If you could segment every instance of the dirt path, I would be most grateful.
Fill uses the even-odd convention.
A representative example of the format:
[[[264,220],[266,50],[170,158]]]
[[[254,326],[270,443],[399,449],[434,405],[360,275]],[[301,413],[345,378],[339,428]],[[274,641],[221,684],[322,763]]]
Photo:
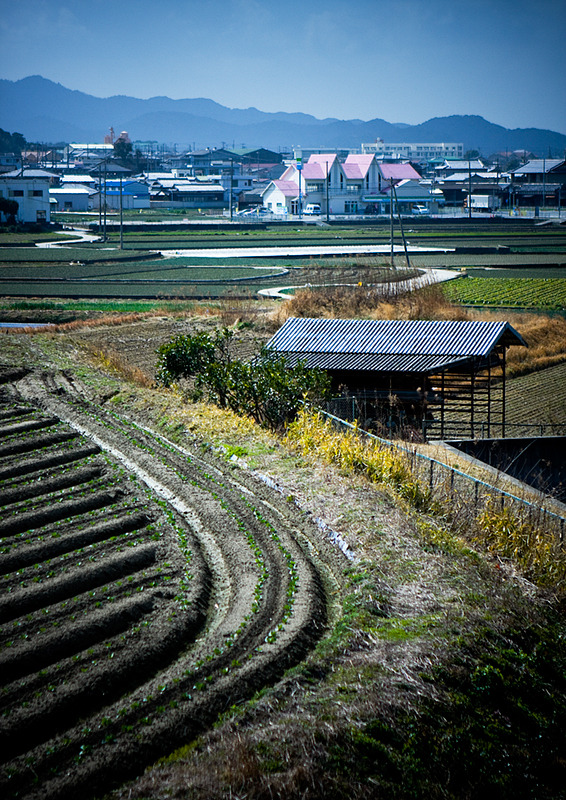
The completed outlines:
[[[3,499],[0,520],[2,597],[0,601],[0,669],[4,678],[0,740],[5,762],[0,781],[3,797],[53,798],[89,797],[127,779],[208,727],[221,712],[271,682],[306,654],[325,629],[329,594],[344,563],[307,515],[254,477],[210,455],[178,448],[153,432],[91,403],[81,385],[64,373],[31,372],[3,392],[0,413],[0,491]]]

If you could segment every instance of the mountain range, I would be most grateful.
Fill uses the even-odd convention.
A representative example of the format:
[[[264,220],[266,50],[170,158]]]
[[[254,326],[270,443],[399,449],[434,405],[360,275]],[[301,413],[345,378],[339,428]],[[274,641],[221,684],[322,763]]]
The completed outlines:
[[[364,121],[359,119],[343,120],[332,118],[319,119],[306,113],[262,112],[256,108],[232,109],[205,98],[175,100],[164,96],[142,99],[121,95],[101,99],[38,76],[31,76],[17,81],[0,80],[0,127],[9,132],[19,132],[29,141],[50,143],[61,142],[101,142],[112,126],[117,134],[125,129],[133,141],[154,141],[176,146],[178,150],[217,146],[240,147],[263,147],[275,150],[286,150],[294,146],[321,148],[359,148],[362,142],[372,142],[379,138],[387,142],[463,142],[464,150],[475,149],[486,155],[503,151],[526,150],[540,156],[563,157],[566,150],[566,134],[536,128],[508,129],[475,115],[457,115],[433,118],[418,125],[391,123],[379,118]]]

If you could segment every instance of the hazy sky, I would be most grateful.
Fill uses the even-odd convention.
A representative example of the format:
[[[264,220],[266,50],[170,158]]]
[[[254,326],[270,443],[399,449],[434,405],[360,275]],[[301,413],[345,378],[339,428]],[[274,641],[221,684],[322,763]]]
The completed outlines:
[[[477,114],[506,127],[540,127],[566,133],[566,0],[343,0],[104,0],[0,0],[0,77],[16,80],[36,73],[69,87],[100,97],[121,94],[144,98],[162,94],[174,98],[206,97],[233,108],[256,107],[263,111],[301,111],[319,117],[368,120],[379,117],[391,122],[419,123],[438,115]]]

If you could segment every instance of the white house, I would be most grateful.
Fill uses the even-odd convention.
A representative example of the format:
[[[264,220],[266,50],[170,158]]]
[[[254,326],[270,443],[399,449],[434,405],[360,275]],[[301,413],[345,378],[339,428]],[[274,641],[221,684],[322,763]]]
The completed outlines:
[[[31,170],[26,172],[17,171],[0,176],[0,197],[16,201],[18,204],[17,221],[26,223],[50,222],[50,205],[49,190],[52,177],[49,173],[43,173],[39,170]]]

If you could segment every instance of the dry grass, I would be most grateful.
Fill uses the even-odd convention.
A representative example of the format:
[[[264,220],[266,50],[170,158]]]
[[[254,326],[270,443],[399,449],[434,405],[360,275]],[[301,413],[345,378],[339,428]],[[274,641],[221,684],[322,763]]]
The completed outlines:
[[[111,349],[98,349],[92,346],[85,347],[89,351],[94,363],[115,376],[122,378],[135,385],[144,388],[148,388],[152,386],[154,382],[142,369],[125,361],[120,353]]]
[[[509,317],[509,321],[521,334],[528,344],[528,348],[510,348],[507,360],[508,376],[515,377],[544,369],[566,361],[566,318],[559,316],[553,317],[523,314]]]
[[[128,324],[146,319],[151,316],[155,316],[155,312],[141,312],[122,315],[109,315],[96,319],[78,320],[74,320],[70,322],[51,325],[47,328],[35,327],[26,327],[24,323],[21,329],[12,328],[11,332],[23,330],[27,334],[45,334],[46,332],[53,333],[64,333],[91,327],[110,326],[116,326],[124,324]]]
[[[417,291],[402,290],[394,282],[376,286],[361,285],[355,286],[331,286],[319,289],[309,288],[298,290],[281,310],[279,317],[281,324],[288,317],[362,318],[379,319],[452,319],[457,320],[470,318],[467,312],[447,300],[439,286],[432,285]]]

